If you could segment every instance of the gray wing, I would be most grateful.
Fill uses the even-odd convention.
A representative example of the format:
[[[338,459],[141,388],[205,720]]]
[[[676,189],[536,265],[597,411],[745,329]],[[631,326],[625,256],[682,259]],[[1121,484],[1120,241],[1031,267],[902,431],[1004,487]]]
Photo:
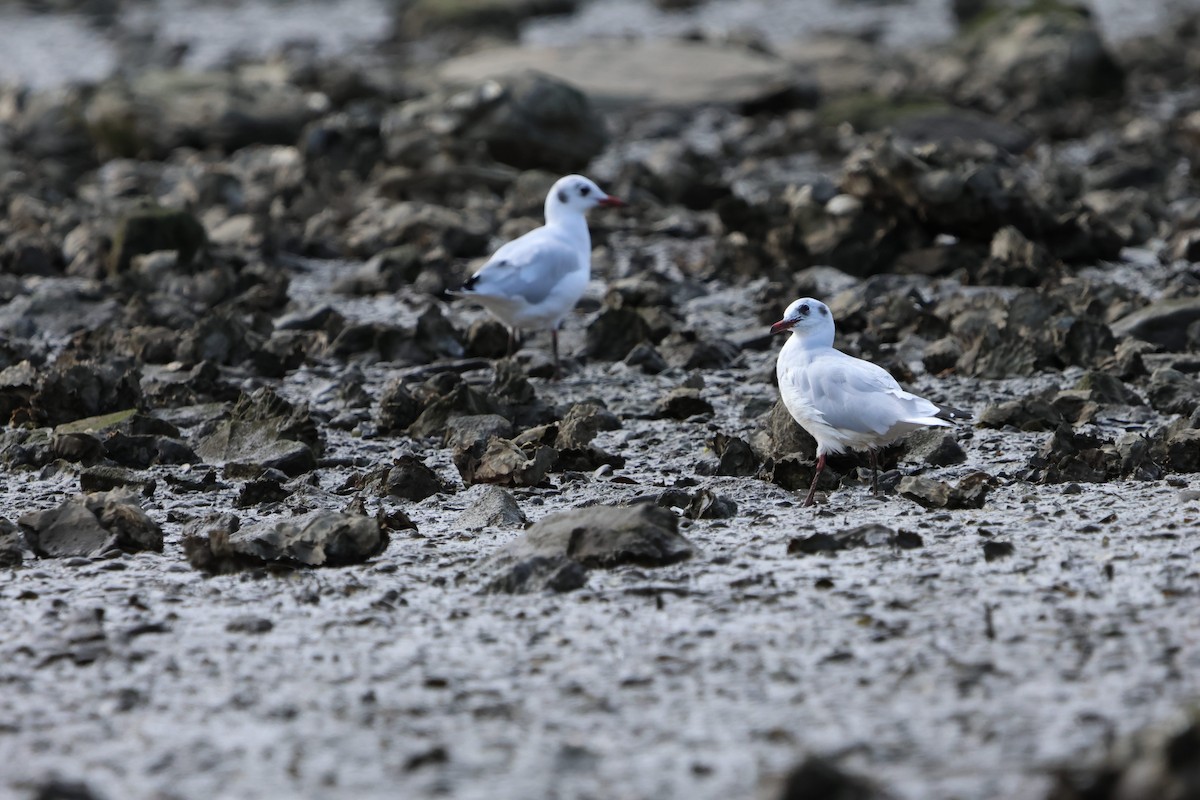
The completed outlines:
[[[803,371],[808,383],[808,391],[813,407],[821,413],[826,423],[838,429],[861,433],[887,434],[899,421],[929,425],[945,425],[943,421],[935,418],[940,409],[932,402],[903,390],[889,373],[877,365],[835,351],[830,356],[816,359]]]
[[[499,248],[488,261],[463,287],[471,292],[484,295],[520,298],[530,305],[536,305],[545,299],[565,276],[584,267],[579,253],[561,240],[543,234],[545,229],[538,229]]]

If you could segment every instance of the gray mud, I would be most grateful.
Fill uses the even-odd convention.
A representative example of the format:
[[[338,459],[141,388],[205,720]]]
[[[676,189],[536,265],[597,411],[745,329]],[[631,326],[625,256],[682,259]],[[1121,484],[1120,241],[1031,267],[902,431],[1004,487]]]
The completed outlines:
[[[1053,768],[1093,756],[1104,743],[1170,717],[1200,692],[1200,619],[1195,615],[1195,546],[1185,536],[1200,515],[1200,503],[1180,497],[1197,479],[1040,487],[1014,482],[994,490],[980,510],[929,511],[895,495],[876,498],[862,485],[841,489],[816,508],[800,508],[797,495],[755,478],[699,478],[699,484],[738,502],[734,519],[683,522],[699,555],[676,566],[592,571],[585,589],[561,596],[479,596],[467,569],[519,530],[459,531],[452,522],[472,495],[438,495],[404,507],[420,530],[395,532],[387,553],[364,566],[280,575],[206,577],[183,562],[175,520],[230,504],[234,491],[146,499],[146,510],[167,525],[166,551],[73,565],[49,560],[0,575],[5,621],[0,751],[10,792],[50,774],[87,777],[92,788],[109,797],[747,797],[763,791],[804,752],[831,754],[906,798],[1022,798],[1044,794]],[[774,363],[771,351],[747,354],[742,368],[706,372],[704,393],[717,412],[704,423],[639,419],[678,376],[643,377],[618,364],[577,368],[562,382],[535,381],[540,395],[558,405],[601,396],[625,423],[595,443],[629,459],[619,477],[555,476],[554,488],[518,491],[520,506],[531,519],[581,505],[625,502],[693,476],[713,431],[749,436],[754,426],[745,409],[772,403],[776,390],[758,378]],[[961,429],[969,461],[920,473],[949,481],[980,468],[1000,477],[1019,469],[1049,435]],[[853,549],[833,556],[788,556],[789,538],[876,522],[921,536],[921,549]],[[922,378],[915,388],[961,407],[1025,395],[1034,384],[1073,383],[1068,374],[1030,382]],[[746,290],[725,289],[690,304],[688,324],[723,335],[744,327],[753,307]],[[4,507],[44,506],[72,489],[73,476],[16,473],[5,485]],[[346,505],[336,491],[351,469],[329,467],[315,485],[278,506],[256,509],[264,517]],[[403,439],[362,439],[331,435],[325,457],[355,463],[381,461],[410,447]],[[284,396],[320,400],[333,377],[302,369],[279,384]],[[310,270],[296,283],[313,301],[335,266]],[[368,319],[394,308],[382,299],[341,310]],[[988,562],[983,545],[991,540],[1012,543],[1012,556]],[[392,371],[383,365],[366,370],[368,391],[377,394]],[[76,663],[81,634],[102,651],[94,663]],[[431,460],[451,483],[458,478],[444,450]],[[232,632],[249,617],[269,621],[266,632]],[[568,324],[567,350],[578,345],[579,319]],[[103,625],[78,632],[97,609]]]

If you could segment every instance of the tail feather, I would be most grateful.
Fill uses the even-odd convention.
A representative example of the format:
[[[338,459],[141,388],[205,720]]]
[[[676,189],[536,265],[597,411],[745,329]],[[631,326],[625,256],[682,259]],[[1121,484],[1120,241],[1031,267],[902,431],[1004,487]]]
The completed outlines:
[[[960,421],[972,419],[972,413],[951,407],[935,404],[938,410],[934,417],[944,420],[953,421]]]

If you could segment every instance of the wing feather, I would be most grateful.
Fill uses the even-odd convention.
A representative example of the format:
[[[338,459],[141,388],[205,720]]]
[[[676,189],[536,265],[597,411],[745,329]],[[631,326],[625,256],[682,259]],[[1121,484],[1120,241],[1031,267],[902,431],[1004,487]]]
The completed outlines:
[[[494,295],[523,299],[528,305],[535,305],[546,299],[563,278],[584,266],[577,252],[566,243],[552,236],[542,234],[545,229],[538,229],[499,248],[482,268],[475,273],[470,282],[470,292],[482,295]]]

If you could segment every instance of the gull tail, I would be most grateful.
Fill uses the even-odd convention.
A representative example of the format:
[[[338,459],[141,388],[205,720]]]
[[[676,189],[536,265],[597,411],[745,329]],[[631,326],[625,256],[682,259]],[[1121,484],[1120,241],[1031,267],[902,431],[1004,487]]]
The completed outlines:
[[[955,422],[968,420],[972,418],[972,413],[944,405],[935,404],[938,410],[933,416],[938,419]]]
[[[446,293],[455,296],[468,296],[475,293],[475,288],[477,283],[478,275],[472,275],[457,289],[448,289]]]

